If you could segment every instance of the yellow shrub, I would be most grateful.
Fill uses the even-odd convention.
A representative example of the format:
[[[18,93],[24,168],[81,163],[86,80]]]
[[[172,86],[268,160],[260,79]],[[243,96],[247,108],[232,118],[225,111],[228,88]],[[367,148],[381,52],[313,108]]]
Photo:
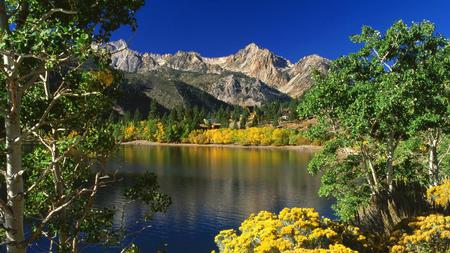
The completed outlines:
[[[137,132],[137,130],[134,124],[129,124],[129,125],[125,127],[124,134],[124,139],[125,141],[134,140],[135,136]]]
[[[289,134],[290,136],[289,130],[285,129],[281,129],[277,128],[278,129],[274,129],[272,133],[272,141],[273,145],[288,145],[289,143]]]
[[[229,129],[211,129],[213,130],[208,130],[204,133],[208,143],[217,144],[229,144],[233,143],[233,130]]]
[[[215,237],[215,241],[222,253],[240,253],[253,252],[257,253],[272,252],[357,252],[350,248],[367,249],[367,240],[357,228],[345,225],[326,219],[321,219],[316,211],[311,208],[284,208],[278,215],[265,211],[260,212],[256,215],[253,214],[241,224],[239,236],[236,230],[223,230]],[[344,245],[344,243],[350,243],[353,245]]]
[[[230,144],[253,145],[262,145],[266,146],[271,145],[298,145],[311,144],[311,142],[306,138],[299,136],[296,130],[276,128],[267,126],[265,127],[251,127],[243,129],[237,129],[225,128],[219,129],[197,130],[192,131],[185,140],[187,142],[200,144]]]
[[[199,144],[203,144],[207,143],[206,138],[204,134],[204,131],[200,130],[195,130],[191,132],[190,132],[186,140],[188,143]]]
[[[157,126],[157,130],[154,136],[155,140],[160,143],[166,142],[165,136],[166,134],[164,126],[161,122],[158,122],[156,126]]]
[[[298,145],[310,145],[312,144],[311,140],[301,135],[297,135],[295,139],[295,144]]]
[[[432,215],[416,217],[413,221],[408,224],[408,229],[404,230],[399,230],[393,233],[391,237],[391,246],[390,252],[395,253],[418,252],[416,253],[425,252],[450,252],[450,216],[446,216],[439,214],[430,214]]]
[[[440,185],[432,187],[427,190],[427,198],[430,203],[434,204],[439,206],[446,207],[449,205],[450,201],[450,179],[447,179]]]

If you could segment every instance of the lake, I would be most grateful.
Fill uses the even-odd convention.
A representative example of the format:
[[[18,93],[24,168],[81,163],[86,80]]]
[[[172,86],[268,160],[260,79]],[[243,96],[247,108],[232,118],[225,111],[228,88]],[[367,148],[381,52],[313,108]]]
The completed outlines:
[[[150,223],[151,227],[138,234],[134,242],[141,248],[142,252],[154,252],[159,251],[173,253],[195,253],[210,252],[215,248],[214,237],[220,230],[239,227],[240,223],[253,213],[263,210],[278,212],[284,207],[315,207],[323,216],[332,217],[331,202],[317,196],[321,178],[309,176],[306,167],[313,154],[309,152],[302,152],[295,150],[225,147],[203,147],[127,145],[120,148],[119,152],[110,162],[108,166],[110,170],[117,170],[124,179],[120,183],[101,191],[97,199],[97,205],[120,208],[126,203],[121,194],[126,186],[141,174],[147,171],[156,173],[162,192],[169,194],[173,202],[166,214],[158,214]],[[135,204],[126,208],[127,212],[125,216],[117,215],[116,222],[123,220],[128,227],[134,228],[136,219],[145,211],[143,206]],[[110,249],[106,250],[96,248],[95,252],[120,252]]]

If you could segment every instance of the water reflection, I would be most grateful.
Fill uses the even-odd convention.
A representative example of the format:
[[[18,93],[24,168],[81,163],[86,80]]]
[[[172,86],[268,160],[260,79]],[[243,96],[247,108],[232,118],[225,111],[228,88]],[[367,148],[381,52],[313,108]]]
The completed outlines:
[[[156,248],[165,243],[169,252],[210,252],[214,247],[213,237],[223,228],[237,228],[240,222],[250,214],[262,210],[278,211],[284,207],[302,206],[307,207],[315,207],[323,216],[331,216],[330,202],[316,196],[321,179],[309,176],[305,168],[313,154],[289,150],[252,149],[217,147],[181,147],[159,146],[123,146],[117,157],[110,162],[109,169],[119,171],[125,180],[115,187],[102,191],[98,199],[98,205],[115,207],[121,209],[125,203],[121,195],[123,188],[141,173],[147,171],[156,172],[162,190],[172,197],[173,203],[166,214],[157,216],[151,223],[152,228],[139,236],[136,242],[147,252],[155,252]],[[136,217],[145,211],[141,205],[125,206],[127,213],[124,218],[126,223],[132,227]],[[123,218],[118,214],[116,223]]]

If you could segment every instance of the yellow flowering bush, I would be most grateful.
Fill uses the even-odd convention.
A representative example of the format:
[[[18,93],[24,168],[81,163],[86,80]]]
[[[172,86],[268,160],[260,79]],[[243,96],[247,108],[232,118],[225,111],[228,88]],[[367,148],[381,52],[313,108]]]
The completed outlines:
[[[136,136],[137,132],[137,128],[135,127],[133,123],[131,123],[127,125],[124,130],[124,135],[123,137],[125,141],[134,140]]]
[[[188,134],[188,137],[182,142],[197,144],[204,144],[208,143],[207,141],[207,137],[205,136],[204,131],[200,130],[194,130]]]
[[[154,138],[157,142],[161,143],[166,142],[166,131],[164,126],[163,123],[159,122],[156,125],[156,130],[157,128],[155,135],[154,133]]]
[[[413,252],[450,252],[450,216],[446,216],[443,214],[436,213],[425,216],[416,217],[408,221],[406,225],[393,232],[390,238],[390,243],[391,247],[390,252],[394,253]],[[431,187],[427,190],[427,200],[432,204],[441,207],[448,208],[450,201],[450,180],[445,180],[442,184]]]
[[[229,129],[210,129],[212,130],[208,130],[203,133],[207,143],[222,144],[229,144],[233,143],[233,130]]]
[[[446,216],[439,214],[432,214],[427,216],[422,216],[414,218],[413,221],[409,222],[408,227],[405,229],[395,231],[391,237],[391,245],[393,245],[390,250],[391,253],[422,252],[450,252],[450,216]]]
[[[306,138],[301,136],[301,134],[292,129],[275,128],[270,126],[262,127],[251,127],[243,129],[235,129],[227,128],[200,130],[198,129],[185,131],[181,136],[176,128],[174,131],[175,125],[169,126],[158,120],[134,121],[124,124],[120,129],[120,134],[119,138],[123,141],[141,140],[145,140],[162,143],[174,141],[173,133],[177,131],[176,141],[195,144],[229,144],[252,145],[259,145],[266,146],[273,145],[277,146],[286,145],[302,145],[312,143]]]
[[[446,179],[442,184],[437,186],[431,187],[427,190],[427,198],[430,203],[443,207],[448,207],[450,202],[450,179]]]
[[[253,214],[246,220],[241,225],[239,229],[240,235],[234,230],[223,230],[215,237],[215,241],[220,251],[224,253],[238,253],[253,252],[257,253],[272,252],[358,252],[353,249],[363,250],[368,249],[367,239],[358,228],[333,221],[329,219],[322,219],[314,209],[310,208],[284,208],[278,215],[267,211],[263,211],[255,215]]]
[[[192,131],[185,140],[185,142],[197,144],[230,144],[253,145],[294,145],[299,144],[291,140],[293,135],[298,137],[298,133],[290,129],[282,129],[271,127],[250,127],[243,129],[235,129],[225,128],[219,129],[197,130]],[[306,138],[302,138],[306,141],[299,143],[301,144],[307,143]]]

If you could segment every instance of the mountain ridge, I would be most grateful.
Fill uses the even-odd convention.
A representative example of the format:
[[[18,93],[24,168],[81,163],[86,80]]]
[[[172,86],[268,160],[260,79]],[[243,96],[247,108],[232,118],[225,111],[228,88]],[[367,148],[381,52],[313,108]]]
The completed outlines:
[[[268,50],[252,43],[235,53],[227,56],[219,57],[204,57],[196,51],[179,51],[173,54],[140,53],[129,48],[128,44],[123,39],[106,44],[107,49],[111,52],[112,67],[129,73],[155,75],[168,69],[175,70],[164,73],[167,80],[176,80],[181,76],[185,78],[177,80],[197,87],[215,97],[219,100],[232,105],[249,106],[259,106],[267,102],[292,98],[298,98],[314,84],[312,78],[314,70],[326,72],[330,64],[329,60],[318,55],[309,55],[300,59],[296,64]],[[195,78],[186,78],[190,72]],[[181,75],[177,71],[185,72]]]

